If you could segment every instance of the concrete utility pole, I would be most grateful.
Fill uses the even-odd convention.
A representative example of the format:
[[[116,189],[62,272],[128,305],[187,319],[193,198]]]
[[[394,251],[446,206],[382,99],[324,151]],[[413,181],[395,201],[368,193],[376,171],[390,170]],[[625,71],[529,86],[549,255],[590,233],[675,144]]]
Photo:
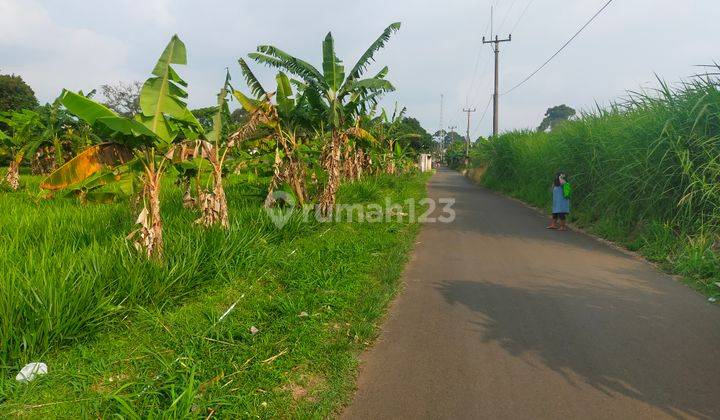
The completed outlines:
[[[449,127],[448,125],[449,131],[448,133],[453,133],[454,131],[457,127],[456,125],[450,125]],[[443,139],[443,144],[444,142],[444,137]]]
[[[438,132],[442,132],[443,128],[443,116],[444,98],[444,94],[441,94],[440,97],[440,113],[439,124],[439,128]]]
[[[475,107],[471,109],[469,108],[465,108],[464,107],[463,112],[467,113],[467,119],[466,140],[466,155],[465,153],[466,158],[469,157],[469,145],[471,140],[470,139],[470,133],[469,129],[470,125],[470,115],[471,113],[476,111]]]
[[[499,39],[496,34],[494,41],[491,34],[491,39],[487,41],[483,35],[483,44],[494,44],[495,71],[494,78],[493,110],[493,136],[497,136],[499,127],[499,52],[499,44],[503,42],[511,42],[511,34],[505,39]]]
[[[449,130],[449,134],[450,133],[454,132],[457,127],[456,125],[450,125],[449,127],[448,125]]]

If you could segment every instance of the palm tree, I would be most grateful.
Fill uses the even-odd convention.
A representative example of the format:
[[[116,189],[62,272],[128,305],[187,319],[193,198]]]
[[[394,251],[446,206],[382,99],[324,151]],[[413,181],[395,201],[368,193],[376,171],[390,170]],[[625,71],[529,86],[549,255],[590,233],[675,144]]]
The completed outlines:
[[[329,32],[322,43],[323,62],[321,71],[307,62],[293,56],[273,46],[263,44],[257,48],[257,52],[249,54],[249,57],[260,63],[277,68],[283,69],[303,80],[298,85],[307,96],[308,100],[322,126],[329,128],[330,140],[326,145],[324,166],[328,173],[328,179],[319,201],[318,209],[321,214],[326,216],[332,213],[335,202],[336,193],[340,183],[341,151],[351,133],[347,131],[355,125],[355,119],[367,111],[368,103],[376,103],[381,95],[394,90],[392,84],[384,78],[387,73],[387,66],[374,76],[366,78],[362,77],[377,51],[384,47],[391,35],[401,27],[399,21],[387,27],[375,42],[371,44],[352,69],[346,74],[345,69],[335,52],[333,35]]]

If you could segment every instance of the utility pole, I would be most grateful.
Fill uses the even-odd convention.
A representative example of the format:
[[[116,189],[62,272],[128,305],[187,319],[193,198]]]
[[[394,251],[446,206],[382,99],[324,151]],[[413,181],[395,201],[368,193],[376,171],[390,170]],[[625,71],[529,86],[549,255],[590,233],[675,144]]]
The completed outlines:
[[[440,160],[444,160],[445,151],[443,131],[443,120],[444,94],[440,94],[440,108],[439,127],[437,133],[437,140],[439,144],[440,156]]]
[[[470,133],[469,129],[470,125],[470,115],[471,113],[477,111],[475,110],[477,109],[473,108],[472,109],[468,107],[463,109],[463,112],[467,113],[467,119],[466,140],[466,152],[465,157],[468,158],[469,156]]]
[[[439,128],[438,132],[441,133],[443,129],[443,116],[444,98],[444,94],[441,94],[440,97],[440,113],[439,124]]]
[[[499,44],[503,42],[511,42],[511,34],[509,34],[507,39],[499,39],[496,34],[494,41],[492,38],[492,31],[491,33],[490,39],[486,41],[484,35],[482,40],[483,44],[494,44],[495,71],[494,76],[493,112],[493,136],[497,136],[499,127],[499,92],[498,94],[499,86]],[[492,8],[491,10],[491,17],[492,15]]]
[[[452,125],[448,127],[450,131],[449,132],[449,133],[453,133],[457,127],[456,125]]]

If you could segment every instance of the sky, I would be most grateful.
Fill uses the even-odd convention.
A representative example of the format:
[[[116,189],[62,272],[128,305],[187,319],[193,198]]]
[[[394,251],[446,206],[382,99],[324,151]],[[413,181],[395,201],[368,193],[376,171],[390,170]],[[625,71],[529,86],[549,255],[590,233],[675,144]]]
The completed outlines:
[[[0,73],[18,73],[32,86],[41,102],[52,101],[63,88],[88,91],[108,82],[145,80],[172,34],[178,34],[188,48],[188,66],[178,66],[178,72],[189,84],[189,104],[193,107],[212,106],[228,66],[237,87],[244,88],[236,59],[254,51],[258,44],[271,44],[321,67],[321,43],[328,30],[333,32],[337,54],[348,69],[389,23],[400,21],[403,27],[376,57],[375,69],[389,65],[389,78],[398,90],[382,100],[385,107],[403,106],[431,133],[440,127],[440,95],[444,96],[443,128],[454,126],[464,134],[466,127],[465,107],[475,108],[470,125],[471,137],[486,136],[492,131],[492,110],[489,106],[493,77],[492,50],[480,40],[490,33],[490,8],[494,6],[494,32],[504,38],[512,30],[512,42],[500,44],[500,92],[504,92],[536,69],[584,24],[607,0],[509,0],[445,1],[405,0],[321,1],[135,0],[0,0]],[[628,92],[657,87],[656,75],[669,82],[678,82],[701,70],[695,66],[720,61],[717,45],[720,38],[720,0],[616,0],[552,62],[521,87],[500,98],[500,130],[532,128],[539,124],[547,107],[563,104],[582,110],[623,98]],[[257,65],[252,66],[267,86],[273,86],[274,71]]]

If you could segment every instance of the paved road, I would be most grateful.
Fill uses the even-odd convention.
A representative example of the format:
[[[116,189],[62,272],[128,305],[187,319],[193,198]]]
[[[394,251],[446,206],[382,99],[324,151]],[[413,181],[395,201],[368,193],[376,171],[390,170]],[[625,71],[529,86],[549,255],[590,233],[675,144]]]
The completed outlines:
[[[430,198],[455,197],[457,217],[453,224],[425,224],[403,277],[404,289],[392,306],[377,345],[363,356],[357,395],[341,416],[348,419],[418,418],[488,418],[492,419],[583,418],[661,418],[665,417],[720,418],[720,308],[709,304],[705,298],[645,263],[579,233],[546,231],[544,217],[520,204],[476,186],[455,172],[440,170],[429,183]]]

